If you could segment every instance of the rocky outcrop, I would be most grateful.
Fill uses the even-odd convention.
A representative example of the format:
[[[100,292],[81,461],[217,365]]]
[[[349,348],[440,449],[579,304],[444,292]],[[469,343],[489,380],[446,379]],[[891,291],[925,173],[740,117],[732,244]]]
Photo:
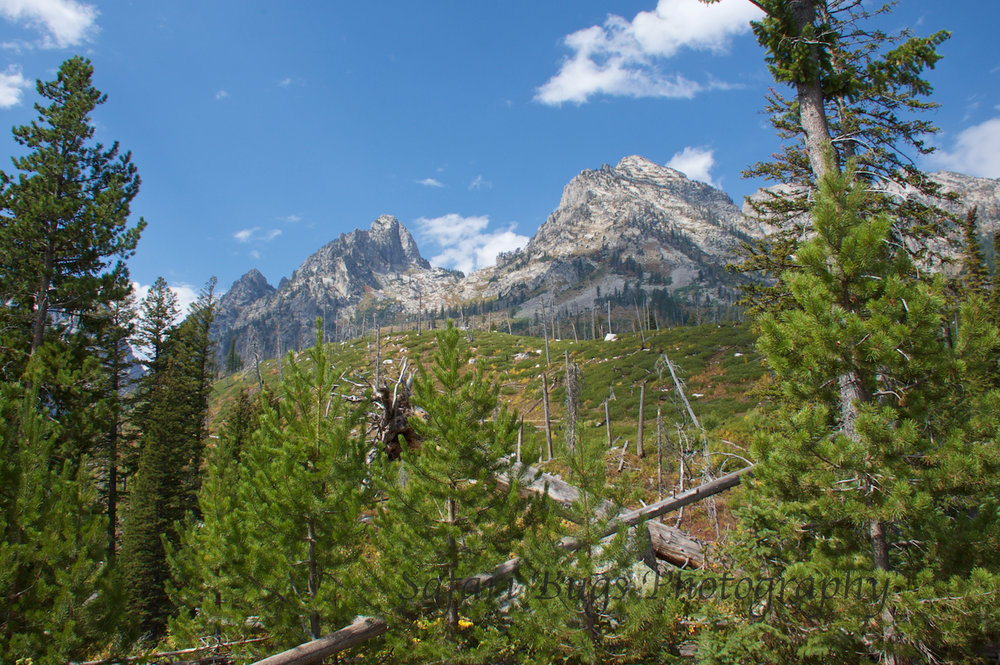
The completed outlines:
[[[476,272],[461,284],[463,297],[497,297],[522,301],[521,311],[529,313],[552,300],[572,309],[589,309],[601,294],[609,295],[629,281],[647,290],[660,289],[673,293],[697,290],[714,300],[732,299],[734,278],[724,272],[724,265],[735,258],[734,249],[740,239],[758,236],[757,228],[747,223],[731,199],[723,192],[708,185],[688,179],[683,173],[637,156],[623,158],[616,166],[584,171],[566,186],[558,209],[553,212],[524,249],[500,257],[495,267]]]
[[[241,277],[221,299],[213,328],[221,360],[230,339],[235,339],[238,353],[248,361],[255,353],[262,357],[269,357],[286,350],[309,345],[315,338],[316,318],[323,319],[328,335],[371,315],[385,319],[401,313],[417,311],[419,307],[438,306],[442,293],[451,291],[460,278],[460,273],[432,267],[420,254],[412,235],[395,217],[384,215],[376,219],[367,230],[357,230],[342,235],[315,252],[287,279],[283,279],[277,289],[270,286],[258,271],[253,270]]]

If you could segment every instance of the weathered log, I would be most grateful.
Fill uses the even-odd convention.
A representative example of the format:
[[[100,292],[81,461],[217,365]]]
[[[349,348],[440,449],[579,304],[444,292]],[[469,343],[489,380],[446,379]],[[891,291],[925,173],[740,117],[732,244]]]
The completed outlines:
[[[679,529],[656,522],[649,522],[649,531],[651,546],[656,557],[675,565],[699,568],[704,565],[704,548],[702,544]],[[561,506],[568,507],[579,499],[580,493],[578,488],[551,474],[541,472],[534,467],[514,464],[514,475],[524,474],[530,481],[521,490],[521,496],[544,494]],[[597,509],[597,514],[602,517],[616,512],[616,505],[604,499]],[[506,474],[500,474],[497,479],[502,486],[510,486]],[[569,520],[573,516],[566,515]]]
[[[609,523],[601,538],[616,534],[621,526],[633,526],[645,519],[652,519],[736,486],[740,484],[742,476],[752,471],[752,465],[728,474],[710,482],[693,488],[680,494],[644,507],[623,513]],[[474,588],[482,588],[487,585],[495,584],[499,580],[514,573],[520,567],[521,561],[515,557],[497,566],[492,573],[486,573],[457,581],[452,590],[460,590],[466,582],[477,581],[479,585]],[[571,552],[580,548],[582,544],[571,538],[563,538],[558,546]]]
[[[514,475],[522,475],[530,481],[521,488],[520,496],[537,495],[547,495],[554,501],[564,507],[568,507],[580,499],[580,492],[578,488],[549,473],[542,472],[532,466],[515,464],[513,468]],[[604,500],[597,509],[599,515],[609,515],[617,509],[612,502]],[[504,487],[509,487],[509,480],[506,474],[499,474],[497,478],[500,485]]]
[[[656,521],[650,521],[646,523],[649,535],[651,547],[656,557],[678,567],[695,568],[703,568],[705,561],[705,553],[703,544],[678,528],[669,526]]]
[[[377,617],[360,617],[351,624],[329,635],[297,646],[259,661],[254,665],[305,665],[317,662],[326,657],[339,652],[385,633],[388,627],[385,619]]]

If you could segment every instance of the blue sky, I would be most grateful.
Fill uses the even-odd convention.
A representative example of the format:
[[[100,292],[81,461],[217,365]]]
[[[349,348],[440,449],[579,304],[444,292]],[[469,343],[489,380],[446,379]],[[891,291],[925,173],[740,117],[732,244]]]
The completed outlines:
[[[693,0],[534,2],[402,1],[362,2],[0,0],[0,125],[6,128],[32,120],[35,79],[50,80],[63,59],[82,53],[95,64],[95,84],[110,98],[94,115],[99,139],[131,150],[143,182],[132,212],[149,223],[130,266],[134,281],[147,285],[161,274],[186,297],[214,274],[223,290],[253,266],[275,284],[323,244],[353,228],[367,228],[379,214],[393,214],[413,232],[424,255],[434,263],[466,270],[489,263],[496,252],[522,244],[557,206],[564,185],[579,172],[636,153],[722,187],[738,202],[760,184],[740,179],[741,169],[777,149],[778,143],[761,112],[771,81],[747,22],[755,12],[748,0],[727,0],[708,8]],[[906,0],[884,23],[890,29],[910,26],[920,35],[947,28],[954,36],[939,49],[945,57],[929,77],[941,107],[929,116],[943,131],[934,139],[942,152],[923,165],[1000,178],[1000,4],[990,0]],[[16,147],[5,128],[0,156],[12,155]]]

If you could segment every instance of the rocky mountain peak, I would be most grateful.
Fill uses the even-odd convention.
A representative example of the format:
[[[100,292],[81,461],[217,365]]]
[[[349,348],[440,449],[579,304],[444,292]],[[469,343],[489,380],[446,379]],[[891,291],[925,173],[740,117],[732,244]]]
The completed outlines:
[[[671,168],[657,164],[639,155],[632,155],[622,158],[614,170],[618,176],[634,180],[642,180],[664,184],[671,180],[686,179],[685,175],[681,172]]]
[[[230,288],[226,293],[224,297],[226,297],[235,304],[243,304],[251,302],[260,298],[274,291],[274,287],[270,285],[264,275],[254,267],[238,279]]]
[[[421,255],[414,239],[409,231],[400,223],[396,217],[389,215],[381,215],[373,221],[368,232],[369,239],[375,244],[400,259],[408,263],[413,263],[425,267],[426,262]]]

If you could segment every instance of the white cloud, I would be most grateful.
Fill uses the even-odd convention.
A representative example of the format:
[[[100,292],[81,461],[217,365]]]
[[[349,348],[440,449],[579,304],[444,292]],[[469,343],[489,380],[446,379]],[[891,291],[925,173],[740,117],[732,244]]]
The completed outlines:
[[[421,180],[415,181],[416,183],[424,186],[433,187],[437,187],[439,188],[444,187],[444,184],[437,180],[433,178],[426,178]]]
[[[958,135],[951,151],[939,151],[930,157],[930,163],[936,167],[982,177],[1000,178],[1000,116],[965,129]]]
[[[272,241],[283,233],[281,229],[273,229],[262,232],[260,226],[255,226],[250,228],[239,230],[233,234],[233,238],[240,243],[248,243],[253,241],[259,244]]]
[[[252,258],[256,259],[260,259],[261,255],[259,251],[255,249],[249,252],[249,256]]]
[[[0,14],[10,21],[26,24],[41,31],[43,35],[41,46],[45,48],[63,48],[80,44],[91,36],[98,29],[95,22],[99,12],[95,7],[75,0],[0,0]]]
[[[492,182],[484,180],[483,176],[480,174],[471,182],[468,188],[470,190],[478,190],[485,187],[485,188],[490,189],[492,188]]]
[[[244,229],[236,232],[232,235],[238,242],[245,243],[249,242],[254,233],[259,230],[259,227],[252,227],[254,228]]]
[[[673,155],[666,165],[683,173],[690,179],[706,183],[715,187],[719,186],[710,173],[715,163],[713,150],[702,148],[687,146],[680,152]]]
[[[286,223],[296,223],[302,220],[302,216],[295,214],[290,214],[285,216],[277,218],[277,220]]]
[[[631,22],[617,15],[610,15],[602,26],[591,26],[568,35],[563,42],[574,52],[564,60],[559,72],[536,91],[536,101],[553,106],[566,102],[585,103],[591,96],[600,94],[636,97],[690,98],[701,91],[731,87],[713,80],[703,83],[693,81],[678,73],[667,73],[661,70],[662,62],[686,48],[720,53],[725,52],[733,36],[749,32],[749,21],[762,17],[762,12],[747,0],[722,0],[717,4],[707,5],[697,0],[660,0],[653,12],[639,12]]]
[[[220,89],[220,90],[216,92],[215,97],[216,100],[222,100],[226,99],[230,97],[230,93],[224,89]]]
[[[189,312],[190,306],[198,299],[198,290],[186,283],[179,283],[167,286],[177,297],[180,310],[180,318],[185,317]],[[136,302],[140,302],[146,297],[151,285],[144,285],[137,282],[132,282],[133,290],[136,298]]]
[[[507,229],[498,231],[488,231],[489,216],[462,217],[454,212],[437,218],[420,218],[416,220],[420,234],[439,247],[441,251],[430,259],[432,263],[439,266],[458,269],[467,274],[474,270],[495,264],[497,255],[502,252],[509,252],[524,246],[530,238],[514,232],[515,225],[511,224]]]
[[[12,65],[5,71],[0,73],[0,108],[9,108],[20,103],[23,89],[30,87],[30,83],[25,79],[21,72],[20,68]]]

